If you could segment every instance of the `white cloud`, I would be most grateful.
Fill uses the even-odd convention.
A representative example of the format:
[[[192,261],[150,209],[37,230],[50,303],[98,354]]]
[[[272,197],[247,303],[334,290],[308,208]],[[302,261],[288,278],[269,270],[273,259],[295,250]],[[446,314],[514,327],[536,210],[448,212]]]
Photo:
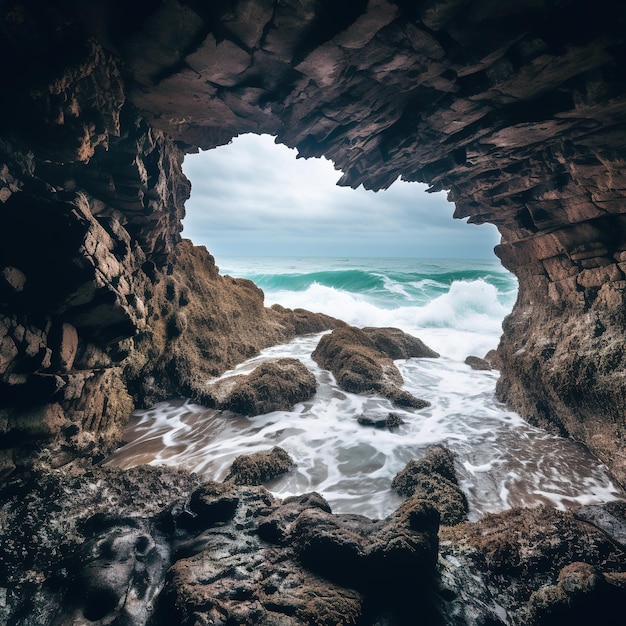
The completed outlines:
[[[296,151],[275,143],[270,136],[244,135],[222,148],[186,157],[184,169],[192,184],[192,195],[188,202],[183,235],[208,248],[214,255],[291,255],[370,256],[489,257],[498,239],[496,228],[489,226],[476,227],[451,218],[454,206],[447,202],[444,193],[425,194],[426,185],[398,181],[387,190],[376,193],[361,188],[354,190],[335,185],[341,175],[327,159],[296,159]]]

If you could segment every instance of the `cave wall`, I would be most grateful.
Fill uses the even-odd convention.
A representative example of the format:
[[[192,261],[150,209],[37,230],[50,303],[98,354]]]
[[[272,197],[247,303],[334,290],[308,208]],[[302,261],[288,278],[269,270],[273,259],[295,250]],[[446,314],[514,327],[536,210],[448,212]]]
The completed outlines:
[[[185,152],[220,146],[242,132],[270,133],[305,157],[326,155],[343,172],[339,184],[381,190],[398,179],[427,182],[433,191],[448,189],[458,217],[497,225],[503,238],[495,253],[520,280],[519,300],[505,324],[500,349],[503,365],[498,394],[525,417],[576,436],[607,462],[622,484],[626,484],[624,399],[623,302],[626,279],[626,45],[626,7],[611,0],[498,1],[494,0],[347,0],[236,0],[206,3],[195,0],[136,0],[101,2],[3,1],[0,49],[7,63],[0,113],[0,352],[2,457],[7,470],[42,451],[35,441],[56,441],[50,462],[61,463],[77,453],[97,455],[115,440],[136,394],[127,388],[128,376],[141,377],[136,339],[148,330],[155,336],[156,286],[173,271],[189,185],[180,168]]]

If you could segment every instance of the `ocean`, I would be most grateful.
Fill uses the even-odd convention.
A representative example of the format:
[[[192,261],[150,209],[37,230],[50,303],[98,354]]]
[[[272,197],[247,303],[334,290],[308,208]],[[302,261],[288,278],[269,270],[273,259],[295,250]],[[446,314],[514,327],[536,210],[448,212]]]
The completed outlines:
[[[321,335],[305,336],[264,351],[223,376],[248,372],[266,358],[298,357],[315,375],[319,384],[315,397],[287,412],[276,412],[249,418],[207,409],[184,399],[161,403],[147,410],[135,412],[124,434],[125,443],[105,464],[126,467],[146,463],[181,466],[214,480],[223,480],[235,456],[282,446],[296,462],[296,469],[266,485],[278,498],[313,491],[323,494],[335,513],[360,513],[376,519],[390,514],[402,500],[390,488],[392,479],[410,460],[420,458],[430,444],[443,443],[455,452],[457,469],[470,505],[470,520],[517,505],[534,506],[547,502],[561,509],[616,499],[620,494],[602,465],[581,445],[531,426],[495,399],[496,371],[475,371],[463,362],[470,355],[482,357],[498,345],[503,318],[510,312],[517,294],[517,280],[495,260],[277,257],[273,258],[225,257],[216,260],[222,274],[252,279],[264,292],[267,306],[277,303],[289,308],[299,307],[335,316],[355,326],[393,326],[418,337],[442,356],[437,359],[413,359],[397,361],[408,391],[432,404],[422,410],[398,409],[382,398],[353,395],[338,388],[331,374],[319,368],[310,357]],[[362,426],[356,419],[365,412],[392,411],[401,415],[404,425],[392,430]]]

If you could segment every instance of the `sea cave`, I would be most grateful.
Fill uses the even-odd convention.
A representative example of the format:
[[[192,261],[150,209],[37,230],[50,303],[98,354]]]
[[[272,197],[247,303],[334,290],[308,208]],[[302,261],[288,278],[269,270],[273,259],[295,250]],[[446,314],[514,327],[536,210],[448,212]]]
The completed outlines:
[[[264,304],[263,292],[250,281],[221,275],[209,251],[180,236],[190,185],[181,168],[186,155],[220,146],[245,133],[270,134],[304,158],[326,156],[342,173],[339,185],[384,191],[399,178],[447,192],[457,218],[496,225],[501,237],[494,253],[519,281],[518,296],[493,359],[499,369],[496,398],[531,424],[581,443],[607,468],[616,485],[626,489],[625,349],[626,230],[626,8],[612,0],[420,0],[232,0],[209,3],[193,0],[59,1],[9,0],[0,4],[0,48],[4,62],[0,123],[0,541],[0,617],[12,625],[319,624],[587,624],[601,613],[606,623],[621,624],[626,596],[626,506],[622,500],[564,510],[548,506],[518,507],[468,522],[451,451],[435,445],[396,481],[405,498],[394,512],[380,520],[335,513],[319,493],[304,493],[280,500],[262,487],[258,472],[290,464],[278,448],[240,462],[224,482],[211,482],[181,469],[142,465],[125,471],[101,464],[119,445],[132,410],[181,396],[217,408],[228,391],[241,411],[264,412],[274,399],[256,396],[251,382],[209,393],[206,382],[270,347],[298,337],[333,330],[315,350],[317,362],[356,391],[375,391],[406,407],[419,404],[402,389],[390,358],[429,357],[410,337],[355,328],[328,315]],[[290,359],[256,374],[261,386],[277,385],[296,401],[311,385],[311,373]],[[363,382],[354,358],[379,372],[375,385]]]

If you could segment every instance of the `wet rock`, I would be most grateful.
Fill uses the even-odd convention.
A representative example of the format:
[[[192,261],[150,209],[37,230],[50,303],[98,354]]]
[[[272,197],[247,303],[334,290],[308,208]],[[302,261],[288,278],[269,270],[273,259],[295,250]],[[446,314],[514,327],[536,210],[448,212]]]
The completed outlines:
[[[424,344],[421,340],[406,333],[397,328],[365,327],[362,330],[372,341],[377,348],[393,360],[413,358],[439,358],[439,354]]]
[[[338,12],[325,2],[261,3],[245,0],[210,7],[173,0],[127,14],[114,2],[97,11],[88,3],[14,3],[2,8],[3,119],[12,121],[0,129],[0,313],[0,430],[4,446],[0,455],[6,473],[97,460],[113,446],[133,405],[181,394],[195,396],[206,380],[301,328],[314,327],[306,315],[264,311],[261,293],[246,281],[220,277],[207,255],[178,242],[189,185],[181,170],[185,152],[220,145],[245,132],[269,132],[304,157],[327,155],[343,173],[341,185],[383,190],[398,178],[429,183],[431,191],[448,190],[457,218],[496,223],[502,237],[496,254],[519,279],[520,291],[498,351],[500,363],[499,398],[531,420],[584,441],[626,485],[624,342],[626,289],[624,35],[622,2],[535,3],[481,4],[443,0],[419,4],[378,1],[348,3]],[[523,606],[536,591],[533,610],[539,621],[568,604],[588,607],[596,589],[618,587],[624,570],[619,546],[591,524],[543,509],[505,514],[454,530],[460,543],[447,554],[484,580],[483,613],[467,593],[457,592],[469,608],[447,601],[470,620],[524,622]],[[34,487],[25,473],[3,495],[1,613],[7,623],[55,623],[67,588],[77,582],[64,574],[65,559],[91,538],[74,531],[76,515],[104,508],[144,515],[126,501],[138,490],[151,517],[155,505],[138,479],[115,489],[102,472],[71,481],[49,473]],[[169,608],[181,621],[377,622],[361,595],[300,569],[269,573],[259,593],[252,578],[266,566],[249,560],[222,584],[209,550],[180,570],[193,583],[168,586]],[[261,491],[237,497],[237,511],[247,499],[251,519],[272,503]],[[85,597],[101,597],[107,610],[116,597],[103,582],[84,585]],[[370,390],[360,375],[374,367],[364,356],[344,382]],[[384,391],[407,403],[390,368],[381,367]],[[119,535],[117,540],[139,569],[139,551]],[[226,531],[255,545],[244,517],[233,517],[249,534]],[[267,561],[282,566],[294,559],[269,552]],[[66,324],[77,330],[77,349],[71,332],[54,333]],[[213,527],[205,541],[223,547]],[[82,492],[67,506],[66,495]]]
[[[275,411],[290,411],[296,403],[310,399],[315,393],[317,385],[314,375],[297,359],[285,358],[261,363],[251,374],[225,378],[210,386],[206,394],[208,401],[220,410],[228,410],[248,416],[258,415]]]
[[[4,623],[18,622],[27,626],[42,624],[103,624],[118,620],[133,626],[146,624],[152,613],[169,563],[170,543],[158,529],[155,520],[173,502],[197,486],[198,478],[177,470],[144,467],[126,471],[95,469],[85,472],[50,472],[33,474],[28,481],[13,478],[2,488],[0,512],[4,521],[0,533],[0,556],[3,566],[0,576],[0,588],[8,590],[0,609],[0,620]]]
[[[160,623],[294,624],[412,623],[417,603],[426,624],[548,624],[550,615],[575,619],[577,607],[585,617],[601,606],[618,607],[626,587],[625,553],[602,531],[570,514],[545,507],[486,516],[481,522],[439,527],[440,514],[431,503],[411,497],[386,519],[375,521],[359,515],[334,515],[318,493],[292,497],[279,501],[263,488],[211,482],[199,483],[198,477],[167,468],[141,467],[126,471],[97,468],[87,472],[63,470],[32,475],[30,482],[14,479],[1,488],[0,515],[4,521],[0,529],[0,589],[5,589],[0,615],[3,621],[33,626],[45,623],[108,624],[116,620],[132,626]],[[432,458],[432,467],[447,465],[441,455]]]
[[[500,359],[497,350],[491,349],[493,350],[488,351],[484,357],[483,357],[486,362],[490,365],[492,369],[496,369],[499,370],[501,366]]]
[[[291,536],[299,560],[315,572],[340,584],[348,583],[361,590],[374,589],[383,594],[426,580],[433,574],[437,556],[439,515],[428,503],[421,501],[410,501],[405,503],[390,517],[378,523],[358,515],[331,515],[318,508],[307,509],[297,519],[291,528]],[[412,582],[407,581],[404,575],[404,571],[412,571]]]
[[[483,371],[492,370],[491,364],[485,359],[475,356],[470,355],[466,358],[464,362],[468,365],[474,370]]]
[[[323,497],[317,493],[313,492],[299,496],[294,496],[288,497],[282,501],[282,505],[267,515],[259,525],[258,532],[259,536],[265,541],[279,545],[284,544],[289,541],[292,525],[302,512],[307,509],[318,509],[329,514],[332,513],[331,508]]]
[[[410,498],[416,498],[425,500],[433,504],[441,514],[441,523],[447,525],[459,524],[467,519],[468,509],[467,499],[459,485],[454,463],[454,455],[448,448],[438,445],[428,447],[422,459],[410,461],[405,468],[394,477],[391,487],[399,494]]]
[[[301,566],[287,543],[280,549],[264,540],[271,520],[282,519],[284,524],[297,517],[310,506],[318,506],[314,499],[310,501],[305,497],[290,500],[283,507],[262,489],[238,488],[229,492],[237,497],[239,504],[232,519],[229,523],[206,529],[195,540],[190,554],[183,553],[169,571],[163,598],[163,612],[173,623],[190,624],[197,620],[212,620],[222,624],[228,620],[243,624],[270,624],[279,621],[286,624],[321,623],[351,624],[361,613],[362,597],[357,591],[339,586],[322,579]]]
[[[292,336],[296,336],[321,332],[338,327],[347,326],[345,322],[321,313],[316,313],[299,308],[293,309],[286,308],[278,304],[273,304],[270,311],[276,314],[281,323],[288,329],[293,329],[288,333]]]
[[[286,451],[279,447],[275,447],[270,451],[238,456],[233,462],[225,481],[232,481],[238,485],[261,485],[289,471],[295,464],[293,460]]]
[[[572,597],[580,593],[585,598],[581,606],[595,606],[595,612],[599,611],[603,601],[609,597],[611,603],[623,595],[622,581],[626,567],[626,554],[602,531],[576,519],[573,514],[544,506],[531,509],[515,509],[497,514],[490,514],[473,524],[466,523],[451,527],[441,527],[441,553],[449,580],[462,580],[467,573],[475,575],[481,582],[483,599],[491,598],[491,610],[498,606],[497,615],[505,616],[508,623],[530,624],[541,623],[558,623],[560,617],[571,619],[578,624],[575,614],[568,610],[577,606],[575,601],[563,613],[559,613],[568,602],[563,584],[572,590]],[[469,614],[478,608],[468,599],[465,608],[455,607],[463,613],[466,609]],[[602,590],[610,580],[609,596]],[[554,608],[553,622],[548,617]],[[581,568],[577,563],[586,563]]]
[[[559,573],[556,584],[544,587],[534,592],[529,600],[528,622],[540,626],[558,623],[579,624],[588,624],[596,620],[600,611],[604,616],[603,623],[617,626],[623,619],[621,612],[626,596],[626,574],[616,575],[604,575],[597,567],[584,563],[573,563],[563,568]]]
[[[371,411],[372,412],[364,413],[357,418],[358,423],[365,426],[372,426],[378,428],[383,428],[394,429],[405,423],[398,413],[389,413],[383,414]]]
[[[626,504],[624,501],[608,502],[602,505],[589,505],[580,507],[574,511],[575,516],[581,520],[592,524],[606,533],[619,546],[626,551]]]
[[[169,547],[163,537],[143,521],[113,517],[109,519],[88,519],[84,524],[90,538],[80,548],[75,558],[73,577],[74,586],[56,624],[71,623],[80,625],[109,623],[114,620],[131,625],[145,624],[154,612],[156,599],[162,588],[169,561]]]
[[[420,409],[430,405],[427,401],[417,398],[399,387],[404,383],[402,377],[391,358],[379,350],[365,332],[355,327],[337,328],[331,333],[322,337],[312,356],[318,365],[332,372],[340,387],[351,393],[381,394],[400,406]]]
[[[220,275],[213,258],[204,247],[193,246],[190,241],[184,240],[175,247],[172,267],[168,270],[155,272],[157,283],[149,288],[147,325],[134,340],[133,351],[125,363],[125,371],[131,393],[139,405],[148,406],[165,399],[184,395],[204,404],[215,405],[206,393],[206,381],[219,375],[271,345],[288,341],[300,333],[322,332],[343,323],[333,318],[300,310],[294,311],[280,307],[264,308],[264,293],[250,281]]]

